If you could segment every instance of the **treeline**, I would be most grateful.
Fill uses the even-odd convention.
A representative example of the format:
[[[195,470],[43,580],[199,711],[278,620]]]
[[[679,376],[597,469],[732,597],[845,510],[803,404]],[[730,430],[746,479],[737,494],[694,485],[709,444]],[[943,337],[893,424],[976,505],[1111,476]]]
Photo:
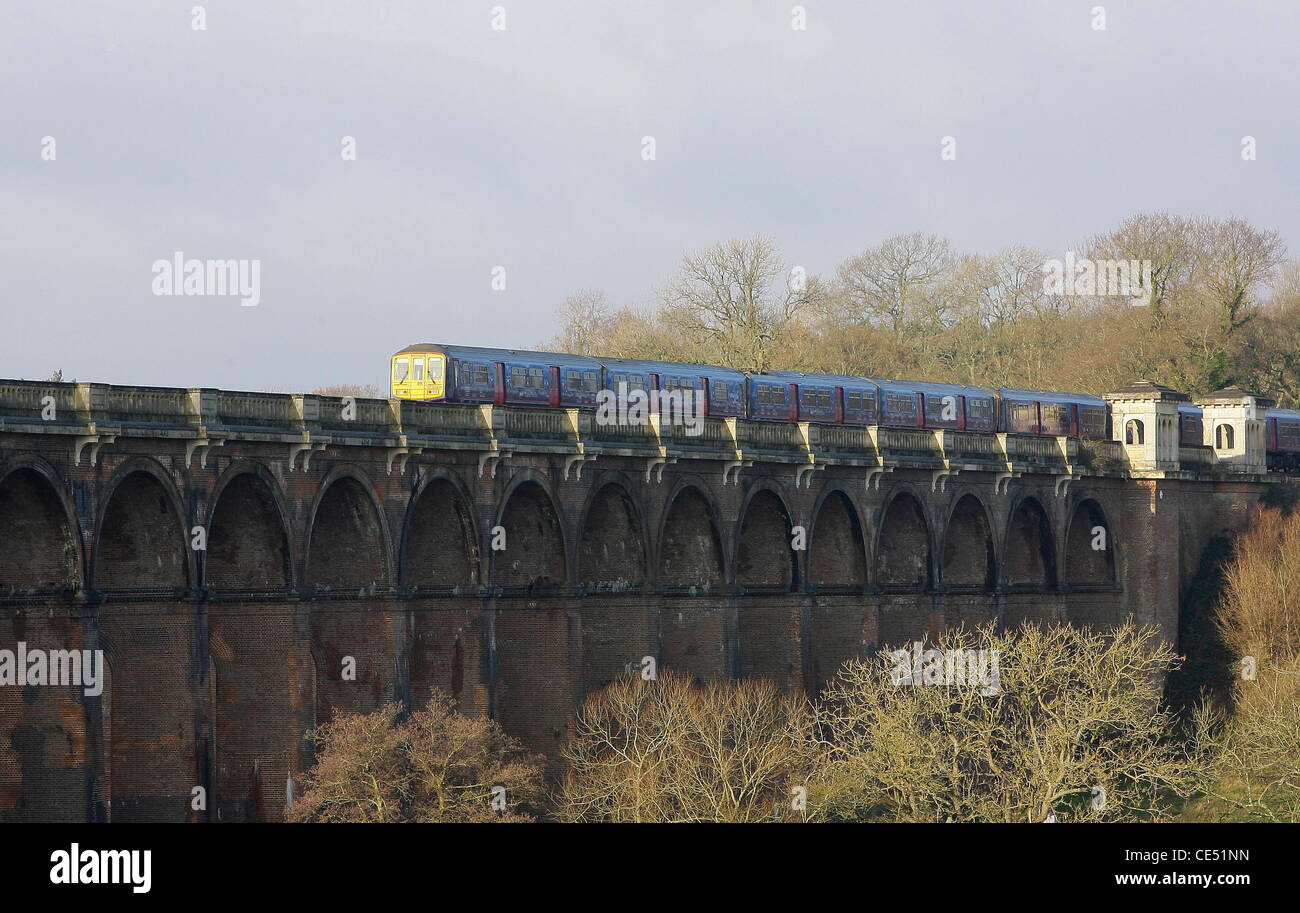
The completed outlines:
[[[1189,218],[1157,213],[1137,215],[1079,245],[1072,256],[1093,263],[1150,262],[1149,280],[1140,295],[1114,294],[1100,275],[1096,294],[1064,294],[1045,281],[1047,263],[1066,260],[1066,250],[1052,253],[1019,244],[989,255],[958,253],[946,239],[921,233],[894,236],[844,261],[831,275],[813,275],[785,259],[770,237],[731,240],[684,256],[677,270],[646,306],[616,306],[598,289],[571,294],[559,308],[560,332],[544,347],[574,353],[720,364],[742,370],[778,369],[1056,390],[1099,394],[1137,378],[1153,380],[1195,395],[1234,384],[1274,397],[1283,405],[1300,405],[1300,261],[1287,259],[1286,246],[1276,231],[1257,228],[1244,219]]]

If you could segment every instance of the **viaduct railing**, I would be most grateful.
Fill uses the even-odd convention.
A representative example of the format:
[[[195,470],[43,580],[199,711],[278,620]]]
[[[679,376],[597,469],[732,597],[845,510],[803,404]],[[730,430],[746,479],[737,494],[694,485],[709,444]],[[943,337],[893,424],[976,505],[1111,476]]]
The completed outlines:
[[[373,446],[387,449],[389,470],[402,469],[409,457],[429,449],[479,451],[481,471],[488,471],[501,456],[516,450],[567,455],[566,473],[603,454],[646,458],[646,475],[677,458],[723,461],[725,475],[751,461],[794,464],[809,473],[828,464],[860,466],[885,471],[895,468],[931,470],[936,481],[964,470],[1016,475],[1026,473],[1122,475],[1134,468],[1123,443],[1025,435],[705,418],[684,424],[652,413],[644,424],[603,425],[593,412],[292,394],[6,380],[0,382],[0,432],[70,436],[76,463],[87,454],[93,463],[99,447],[120,437],[174,438],[187,441],[187,460],[229,439],[284,443],[292,466],[298,455],[333,446]],[[1183,447],[1177,464],[1162,468],[1201,474],[1217,469],[1212,448]]]

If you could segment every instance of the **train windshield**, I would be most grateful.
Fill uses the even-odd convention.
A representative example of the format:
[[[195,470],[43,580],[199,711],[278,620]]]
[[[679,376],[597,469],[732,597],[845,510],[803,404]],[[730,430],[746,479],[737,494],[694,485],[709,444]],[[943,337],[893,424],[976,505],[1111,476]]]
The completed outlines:
[[[430,380],[439,381],[443,380],[444,365],[442,356],[433,356],[428,359],[428,376]]]
[[[409,360],[406,358],[400,358],[394,360],[393,373],[394,380],[399,381],[403,381],[407,378],[409,371]]]

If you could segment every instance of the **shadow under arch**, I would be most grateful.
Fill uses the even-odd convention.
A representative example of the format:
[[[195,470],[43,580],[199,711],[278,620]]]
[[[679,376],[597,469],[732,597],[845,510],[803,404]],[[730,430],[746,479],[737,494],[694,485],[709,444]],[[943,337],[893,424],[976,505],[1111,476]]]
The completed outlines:
[[[699,682],[727,679],[731,673],[727,644],[731,603],[726,587],[728,572],[719,513],[705,486],[692,480],[680,480],[665,505],[658,538],[656,581],[662,595],[660,605],[660,652],[662,664]]]

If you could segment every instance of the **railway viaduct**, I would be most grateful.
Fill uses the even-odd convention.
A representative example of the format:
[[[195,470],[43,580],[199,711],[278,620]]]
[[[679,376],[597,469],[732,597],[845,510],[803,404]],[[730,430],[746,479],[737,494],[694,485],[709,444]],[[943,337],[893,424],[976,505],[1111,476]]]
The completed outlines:
[[[102,694],[74,686],[0,684],[0,820],[278,820],[313,755],[306,733],[337,709],[368,711],[391,699],[421,706],[438,687],[469,713],[489,713],[530,746],[554,755],[585,692],[641,666],[644,658],[702,679],[761,675],[814,693],[846,658],[964,625],[1048,620],[1103,627],[1131,617],[1176,641],[1180,605],[1207,539],[1245,524],[1268,485],[1259,401],[1234,389],[1204,400],[1207,430],[1228,423],[1238,447],[1178,446],[1175,391],[1141,382],[1110,394],[1117,440],[1084,444],[1068,438],[706,419],[698,436],[652,418],[645,426],[599,427],[588,413],[225,391],[0,381],[0,650],[100,650],[105,659]],[[204,788],[207,809],[193,809],[193,788]]]

